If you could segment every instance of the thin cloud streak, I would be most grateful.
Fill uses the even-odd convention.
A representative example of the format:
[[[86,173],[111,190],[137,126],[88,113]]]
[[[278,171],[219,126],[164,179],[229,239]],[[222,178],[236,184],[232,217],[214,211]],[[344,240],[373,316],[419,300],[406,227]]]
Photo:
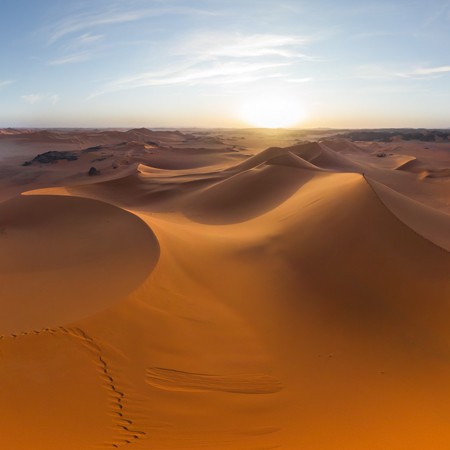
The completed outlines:
[[[256,81],[254,80],[270,77],[281,77],[282,74],[266,73],[270,70],[291,65],[287,63],[253,63],[230,62],[216,64],[212,67],[201,67],[197,64],[189,69],[184,71],[177,70],[170,72],[149,72],[118,80],[110,83],[102,90],[93,94],[89,98],[96,97],[107,93],[144,87],[176,85],[184,84],[188,85],[203,84],[225,84]]]
[[[448,66],[443,66],[427,68],[419,68],[413,71],[404,73],[397,73],[396,75],[403,78],[424,77],[434,76],[436,75],[450,73],[450,65]]]
[[[74,40],[74,45],[81,46],[91,45],[91,44],[99,42],[103,40],[104,40],[105,36],[103,35],[94,35],[90,33],[85,33]]]
[[[181,85],[210,85],[243,84],[270,78],[278,78],[283,81],[289,79],[293,82],[304,82],[310,79],[298,79],[289,74],[279,72],[278,68],[291,66],[299,59],[303,60],[310,59],[298,51],[298,47],[306,44],[310,40],[303,36],[271,34],[236,34],[232,36],[223,34],[203,33],[187,39],[181,44],[172,49],[172,55],[176,58],[182,57],[177,67],[142,73],[110,82],[96,93],[92,94],[89,98],[117,91],[154,86]]]
[[[91,59],[94,53],[90,52],[85,51],[87,52],[82,52],[74,54],[64,56],[60,58],[53,60],[48,63],[50,65],[60,65],[71,64],[86,61]]]
[[[284,80],[290,83],[307,83],[312,81],[314,80],[310,77],[307,77],[303,78],[287,78]]]
[[[425,68],[423,67],[408,71],[402,71],[396,70],[391,67],[385,67],[377,65],[362,65],[353,69],[353,76],[349,78],[354,78],[369,81],[385,81],[399,79],[399,78],[406,79],[415,79],[417,80],[429,78],[450,73],[450,66],[441,66]]]
[[[116,25],[122,23],[127,23],[140,21],[144,19],[166,15],[177,15],[206,14],[213,15],[215,14],[207,11],[186,8],[155,8],[151,9],[144,9],[124,11],[122,10],[110,11],[105,13],[99,12],[79,13],[60,21],[54,28],[48,41],[48,44],[51,45],[68,35],[98,27],[110,25]]]
[[[88,14],[79,14],[64,20],[59,23],[48,42],[49,44],[53,44],[65,36],[71,34],[92,28],[97,26],[106,25],[111,25],[120,23],[131,22],[143,19],[145,16],[144,12],[135,11],[133,12],[111,13],[95,14],[92,16]]]
[[[193,38],[180,48],[179,53],[189,53],[199,57],[208,59],[228,57],[233,58],[249,58],[267,56],[276,56],[286,58],[306,58],[303,52],[298,52],[297,47],[303,46],[309,42],[308,37],[285,35],[267,34],[239,35],[231,36],[227,35],[207,34],[202,34]]]
[[[450,66],[440,66],[442,67],[428,68],[421,68],[416,70],[414,74],[421,75],[429,75],[442,73],[446,73],[450,72]]]
[[[30,94],[22,95],[20,98],[24,101],[30,105],[34,105],[40,103],[44,101],[48,102],[52,105],[55,106],[60,100],[60,96],[57,94],[51,94],[47,93],[45,94],[37,93],[34,93]]]

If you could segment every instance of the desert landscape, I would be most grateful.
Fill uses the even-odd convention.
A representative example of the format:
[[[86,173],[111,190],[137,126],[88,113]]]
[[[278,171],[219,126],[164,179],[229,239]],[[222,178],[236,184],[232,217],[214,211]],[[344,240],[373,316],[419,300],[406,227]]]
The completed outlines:
[[[446,449],[450,441],[450,324],[450,132],[446,130],[407,130],[157,129],[9,129],[0,130],[0,383],[2,448],[39,450],[131,448],[142,449],[288,449],[329,450]]]
[[[0,450],[450,450],[450,16],[450,0],[409,1],[401,0],[128,0],[1,0],[0,25]]]

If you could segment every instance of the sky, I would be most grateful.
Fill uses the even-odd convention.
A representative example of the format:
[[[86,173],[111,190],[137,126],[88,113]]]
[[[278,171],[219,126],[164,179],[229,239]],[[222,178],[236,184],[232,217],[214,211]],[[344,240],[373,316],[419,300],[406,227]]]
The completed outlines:
[[[387,1],[337,0],[126,0],[59,1],[55,0],[2,0],[0,19],[0,127],[218,127],[283,126],[306,128],[450,127],[450,0],[393,0]]]

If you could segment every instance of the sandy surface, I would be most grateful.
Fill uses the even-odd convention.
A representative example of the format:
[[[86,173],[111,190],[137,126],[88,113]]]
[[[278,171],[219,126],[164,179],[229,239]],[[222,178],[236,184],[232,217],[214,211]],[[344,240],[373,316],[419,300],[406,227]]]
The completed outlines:
[[[450,448],[450,351],[450,143],[395,140],[391,142],[356,142],[322,133],[269,130],[228,130],[152,131],[141,129],[128,131],[52,130],[4,130],[0,135],[0,400],[0,431],[3,449],[70,450],[121,448],[152,449],[424,450]],[[74,153],[76,158],[44,163],[34,157],[49,151]]]

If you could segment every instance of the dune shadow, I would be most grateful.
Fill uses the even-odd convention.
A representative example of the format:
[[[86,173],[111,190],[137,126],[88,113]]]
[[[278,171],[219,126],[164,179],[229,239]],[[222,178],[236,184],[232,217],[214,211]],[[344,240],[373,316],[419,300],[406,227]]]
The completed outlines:
[[[317,171],[300,169],[296,167],[271,164],[265,164],[258,167],[239,173],[213,185],[197,193],[187,202],[182,211],[184,215],[194,222],[212,225],[226,225],[244,222],[255,218],[271,211],[286,201],[311,179],[318,175]]]

